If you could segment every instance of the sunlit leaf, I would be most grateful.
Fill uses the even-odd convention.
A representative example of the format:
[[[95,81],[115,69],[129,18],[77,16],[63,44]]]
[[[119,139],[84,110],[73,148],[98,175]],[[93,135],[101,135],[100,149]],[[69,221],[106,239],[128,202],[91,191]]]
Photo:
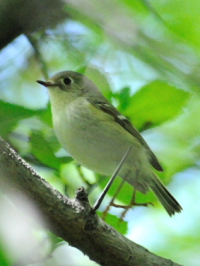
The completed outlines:
[[[106,216],[105,221],[107,223],[113,227],[122,234],[126,234],[128,230],[128,223],[122,220],[116,216],[108,213]],[[101,218],[102,214],[101,211],[100,213],[99,211],[98,213]]]
[[[53,127],[52,122],[52,118],[51,107],[49,103],[47,107],[44,111],[43,109],[43,112],[38,115],[38,118],[46,124],[51,127]]]
[[[24,107],[13,104],[8,103],[3,101],[0,101],[0,134],[2,137],[6,137],[6,135],[10,133],[14,128],[20,120],[37,115],[42,113],[43,112],[42,110],[36,111],[25,108]]]
[[[44,164],[48,166],[57,170],[59,170],[61,162],[60,162],[59,158],[56,157],[52,149],[49,144],[41,134],[36,132],[32,132],[30,137],[31,149],[31,153],[40,161]]]
[[[128,87],[124,87],[126,88],[122,88],[119,93],[114,94],[114,98],[118,99],[119,103],[118,109],[122,111],[120,112],[123,112],[128,108],[131,103],[131,89]]]
[[[198,0],[193,0],[192,3],[189,1],[184,1],[184,5],[182,1],[175,1],[171,0],[167,2],[167,6],[164,2],[160,1],[154,1],[154,7],[157,12],[162,15],[163,20],[168,24],[171,30],[172,30],[189,44],[198,47],[200,43],[198,36],[199,36],[200,32],[200,19],[199,15],[200,3]],[[179,12],[176,11],[178,10]]]
[[[165,122],[179,114],[190,96],[188,92],[178,89],[160,80],[156,80],[151,83],[144,86],[144,87],[131,97],[129,104],[124,114],[132,119],[131,120],[136,127],[139,130],[158,125]]]
[[[9,255],[5,250],[3,243],[3,242],[0,238],[0,265],[3,266],[10,266],[10,264],[9,259],[11,262],[12,258],[11,255],[9,258],[8,255]]]

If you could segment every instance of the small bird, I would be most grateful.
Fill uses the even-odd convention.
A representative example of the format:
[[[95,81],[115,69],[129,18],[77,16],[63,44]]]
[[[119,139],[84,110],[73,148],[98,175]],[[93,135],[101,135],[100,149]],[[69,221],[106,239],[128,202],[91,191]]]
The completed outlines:
[[[158,171],[163,171],[163,170],[158,160],[146,142],[130,121],[119,112],[102,94],[96,85],[85,76],[79,73],[71,71],[63,71],[56,74],[47,81],[42,81],[38,80],[37,82],[48,88],[50,96],[50,100],[52,108],[53,122],[55,133],[60,143],[72,157],[85,167],[95,172],[105,175],[112,175],[129,147],[133,146],[127,158],[119,172],[119,176],[140,192],[144,194],[148,192],[149,188],[153,191],[169,215],[171,216],[177,212],[181,212],[182,208],[176,200],[164,186],[153,171],[152,166]]]

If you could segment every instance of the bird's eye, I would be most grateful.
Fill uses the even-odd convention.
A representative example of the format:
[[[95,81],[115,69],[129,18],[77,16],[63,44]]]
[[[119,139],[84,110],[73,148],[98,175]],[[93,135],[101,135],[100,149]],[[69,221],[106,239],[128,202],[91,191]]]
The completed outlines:
[[[66,85],[70,85],[72,82],[72,80],[68,77],[67,77],[63,79],[64,84]]]

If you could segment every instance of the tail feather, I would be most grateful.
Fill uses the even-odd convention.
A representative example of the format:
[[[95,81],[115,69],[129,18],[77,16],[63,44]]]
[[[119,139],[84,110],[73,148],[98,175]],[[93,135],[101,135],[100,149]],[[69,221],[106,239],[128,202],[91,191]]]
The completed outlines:
[[[156,174],[151,181],[149,185],[159,200],[170,216],[174,215],[177,212],[181,212],[182,208],[178,202],[176,200],[165,187],[157,177]]]

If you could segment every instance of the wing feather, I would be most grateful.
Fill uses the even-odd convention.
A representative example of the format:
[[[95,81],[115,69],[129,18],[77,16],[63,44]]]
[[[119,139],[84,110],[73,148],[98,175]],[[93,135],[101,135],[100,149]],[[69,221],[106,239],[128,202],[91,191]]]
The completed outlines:
[[[150,148],[146,142],[137,130],[127,118],[122,115],[121,114],[119,111],[106,100],[107,101],[95,101],[93,104],[100,109],[105,112],[111,115],[116,122],[138,140],[147,150],[149,154],[149,161],[152,166],[158,171],[162,172],[164,170],[163,169],[154,153],[152,152]]]

